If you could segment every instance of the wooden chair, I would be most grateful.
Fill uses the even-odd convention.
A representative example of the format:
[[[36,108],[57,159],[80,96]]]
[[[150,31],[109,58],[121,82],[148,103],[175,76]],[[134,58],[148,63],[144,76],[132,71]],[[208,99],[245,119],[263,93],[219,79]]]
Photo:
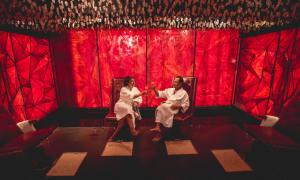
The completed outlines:
[[[187,92],[189,96],[190,104],[190,106],[188,110],[184,113],[179,113],[174,116],[174,121],[181,122],[188,122],[191,118],[194,112],[195,108],[195,101],[197,82],[197,77],[188,76],[187,77],[183,77],[184,81],[183,87]],[[115,103],[119,100],[120,92],[120,91],[123,86],[124,78],[113,78],[112,81],[112,85],[110,101],[110,105],[108,114],[105,117],[104,122],[104,126],[114,126],[117,124],[116,117],[114,110]]]
[[[114,107],[116,103],[119,99],[120,95],[120,91],[123,86],[124,80],[124,78],[113,78],[112,81],[112,86],[110,100],[109,112],[108,113],[105,117],[104,122],[104,126],[116,126],[117,122],[117,120],[116,116],[114,112]]]
[[[188,110],[184,113],[179,112],[179,113],[174,116],[174,121],[181,122],[187,121],[190,120],[193,115],[195,108],[195,99],[196,95],[197,79],[196,77],[188,76],[187,77],[183,77],[184,80],[183,89],[185,89],[189,96],[190,105]]]
[[[169,139],[174,139],[180,138],[178,139],[187,138],[190,136],[190,126],[193,114],[194,114],[195,108],[196,89],[197,85],[197,77],[187,76],[188,77],[183,77],[184,81],[183,88],[185,89],[189,96],[190,105],[188,110],[184,113],[180,112],[174,116],[174,121],[172,130],[165,134],[166,138]]]

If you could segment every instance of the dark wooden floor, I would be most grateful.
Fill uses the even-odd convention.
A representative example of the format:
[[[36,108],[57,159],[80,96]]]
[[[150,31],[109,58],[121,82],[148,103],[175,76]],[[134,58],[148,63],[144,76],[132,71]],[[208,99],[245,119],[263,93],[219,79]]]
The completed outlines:
[[[173,179],[177,180],[190,179],[228,179],[232,180],[249,179],[300,179],[299,159],[293,156],[289,156],[289,152],[272,152],[260,147],[252,136],[248,134],[239,126],[241,118],[247,118],[231,112],[224,111],[220,113],[205,114],[195,116],[191,124],[184,126],[176,126],[171,130],[164,131],[164,137],[163,141],[156,143],[150,141],[155,134],[149,130],[153,125],[154,119],[146,116],[139,124],[140,134],[136,139],[131,139],[128,130],[124,129],[117,139],[126,141],[133,140],[134,144],[133,153],[133,157],[101,157],[100,155],[106,143],[107,139],[114,129],[110,128],[103,128],[100,135],[92,136],[84,136],[84,133],[75,132],[61,135],[54,137],[47,148],[42,148],[31,156],[37,161],[35,169],[28,173],[25,177],[29,179],[149,179],[166,180]],[[75,177],[45,177],[46,173],[61,154],[67,151],[86,151],[88,154],[77,173]],[[211,152],[212,149],[234,149],[252,168],[253,172],[226,173]],[[168,156],[164,142],[164,140],[190,139],[199,154],[195,155],[188,155]],[[100,126],[102,119],[92,117],[86,117],[78,116],[76,120],[69,119],[59,125],[62,127],[70,127],[75,126],[83,128],[87,126]]]

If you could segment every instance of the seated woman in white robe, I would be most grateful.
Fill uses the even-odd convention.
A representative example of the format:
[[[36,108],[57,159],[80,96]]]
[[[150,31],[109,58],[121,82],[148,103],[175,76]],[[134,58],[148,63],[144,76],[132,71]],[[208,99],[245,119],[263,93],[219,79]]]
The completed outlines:
[[[132,136],[137,136],[138,132],[135,128],[135,120],[139,115],[138,113],[133,110],[140,106],[142,102],[142,98],[141,96],[146,94],[147,92],[148,91],[144,91],[140,92],[135,86],[135,82],[133,78],[131,77],[126,77],[124,80],[124,86],[121,88],[120,93],[120,97],[118,101],[116,103],[114,107],[114,113],[116,114],[117,122],[118,120],[118,125],[116,129],[112,135],[109,139],[109,141],[112,141],[116,136],[125,124],[126,123],[127,123],[130,129]]]
[[[189,107],[190,103],[189,102],[189,97],[187,93],[182,87],[182,86],[184,82],[182,77],[181,76],[177,76],[173,81],[173,88],[169,88],[162,91],[157,90],[155,86],[153,84],[151,88],[155,91],[157,98],[165,98],[168,100],[167,101],[158,106],[155,113],[155,120],[156,126],[150,131],[156,131],[161,132],[161,125],[162,125],[167,128],[171,128],[173,125],[173,121],[174,115],[178,113],[180,111],[183,113],[187,111]],[[153,138],[153,141],[158,141],[162,138],[159,136]]]

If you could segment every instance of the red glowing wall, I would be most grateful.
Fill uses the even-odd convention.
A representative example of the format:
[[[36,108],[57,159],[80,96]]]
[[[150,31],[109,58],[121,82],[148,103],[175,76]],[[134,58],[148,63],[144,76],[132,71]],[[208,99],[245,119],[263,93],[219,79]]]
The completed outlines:
[[[232,103],[234,90],[236,71],[238,59],[239,39],[239,32],[236,30],[209,30],[205,31],[197,31],[196,38],[196,50],[195,71],[194,75],[198,78],[198,84],[196,96],[196,106],[230,106]]]
[[[293,97],[299,89],[300,76],[299,67],[299,53],[297,49],[299,49],[299,29],[290,29],[251,37],[243,38],[241,44],[241,50],[238,74],[238,79],[236,97],[236,105],[242,109],[255,115],[260,114],[267,114],[278,115],[283,107],[287,105],[294,97]]]
[[[55,70],[58,87],[58,91],[60,95],[59,102],[64,105],[70,107],[88,108],[92,108],[101,107],[102,103],[100,93],[99,66],[99,61],[97,48],[96,35],[96,30],[83,30],[81,31],[70,31],[66,33],[61,34],[51,39],[53,52],[54,56]]]
[[[128,75],[133,76],[136,80],[136,86],[141,90],[148,86],[153,82],[160,90],[171,86],[172,80],[176,75],[189,76],[196,75],[199,79],[197,94],[196,106],[226,106],[232,104],[233,96],[235,74],[239,43],[239,32],[236,30],[196,30],[160,29],[98,29],[96,30],[84,30],[72,31],[60,35],[52,39],[52,46],[54,53],[54,59],[56,70],[58,86],[58,92],[60,92],[60,102],[70,107],[82,107],[87,108],[104,107],[108,107],[111,89],[111,79],[115,77],[124,77]],[[150,93],[148,97],[144,97],[143,106],[150,107],[154,107],[158,105],[160,101],[155,98],[153,93]],[[213,79],[213,83],[209,80]]]
[[[141,90],[145,88],[146,82],[146,30],[133,30],[125,29],[121,30],[119,29],[117,30],[99,30],[97,38],[98,38],[98,52],[100,63],[100,74],[101,84],[100,84],[102,92],[101,91],[101,96],[103,100],[103,107],[109,107],[111,88],[111,82],[112,78],[117,77],[121,77],[130,76],[134,77],[136,82],[136,86]],[[142,106],[146,106],[146,100],[144,97]]]
[[[234,104],[244,110],[253,114],[277,114],[294,99],[299,92],[300,67],[299,60],[300,36],[299,29],[292,29],[248,37],[240,39],[240,32],[232,29],[222,30],[189,30],[167,29],[87,29],[85,30],[73,30],[52,36],[49,40],[30,36],[4,32],[0,32],[0,58],[1,66],[0,89],[0,101],[2,105],[9,109],[18,121],[26,119],[39,119],[57,107],[57,103],[64,107],[87,108],[100,108],[109,106],[109,102],[112,78],[130,75],[136,79],[136,85],[141,91],[153,82],[160,89],[171,87],[172,79],[177,75],[199,77],[196,96],[196,106],[229,106]],[[160,103],[151,92],[148,97],[144,97],[143,107],[155,107]]]
[[[150,87],[152,82],[156,85],[158,89],[163,89],[171,87],[173,78],[178,75],[187,76],[193,76],[194,52],[194,46],[195,38],[194,40],[195,31],[191,30],[171,30],[149,29],[147,39],[148,37],[147,46],[147,78],[148,86]],[[148,97],[148,106],[152,107],[156,107],[162,101],[157,99],[156,99],[154,91]]]
[[[0,32],[0,58],[1,66],[0,91],[1,103],[6,109],[10,111],[16,121],[22,121],[26,119],[41,119],[48,113],[57,108],[55,85],[53,75],[52,66],[50,58],[49,44],[47,39],[38,38],[25,35],[4,32]]]

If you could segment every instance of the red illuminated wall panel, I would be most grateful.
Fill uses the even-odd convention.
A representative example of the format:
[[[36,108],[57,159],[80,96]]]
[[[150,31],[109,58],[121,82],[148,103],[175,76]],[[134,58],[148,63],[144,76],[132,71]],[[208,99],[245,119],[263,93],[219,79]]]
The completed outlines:
[[[193,76],[194,52],[194,30],[180,30],[172,29],[168,30],[156,29],[148,29],[147,53],[148,85],[150,88],[152,81],[156,85],[158,89],[163,89],[168,88],[172,86],[172,81],[174,77],[179,75],[184,76]],[[155,95],[152,91],[148,98],[148,107],[156,107],[162,101],[155,98]]]
[[[51,61],[50,57],[48,40],[14,33],[0,32],[1,53],[0,57],[2,73],[1,75],[3,79],[1,90],[3,94],[7,93],[9,107],[8,109],[12,114],[16,121],[22,121],[26,119],[40,119],[50,112],[57,108],[56,95]]]
[[[99,30],[98,35],[98,42],[100,62],[100,72],[102,93],[103,105],[105,107],[109,107],[111,87],[111,82],[112,78],[116,77],[120,77],[131,76],[135,78],[136,82],[136,86],[142,91],[146,84],[146,29],[139,30],[119,29],[114,30]],[[147,98],[143,97],[143,106],[147,105],[146,104],[146,99]]]
[[[196,39],[196,52],[195,71],[194,75],[198,78],[198,83],[196,97],[196,106],[227,106],[232,104],[233,99],[233,94],[235,79],[235,75],[237,63],[239,43],[239,32],[236,30],[197,30]]]

